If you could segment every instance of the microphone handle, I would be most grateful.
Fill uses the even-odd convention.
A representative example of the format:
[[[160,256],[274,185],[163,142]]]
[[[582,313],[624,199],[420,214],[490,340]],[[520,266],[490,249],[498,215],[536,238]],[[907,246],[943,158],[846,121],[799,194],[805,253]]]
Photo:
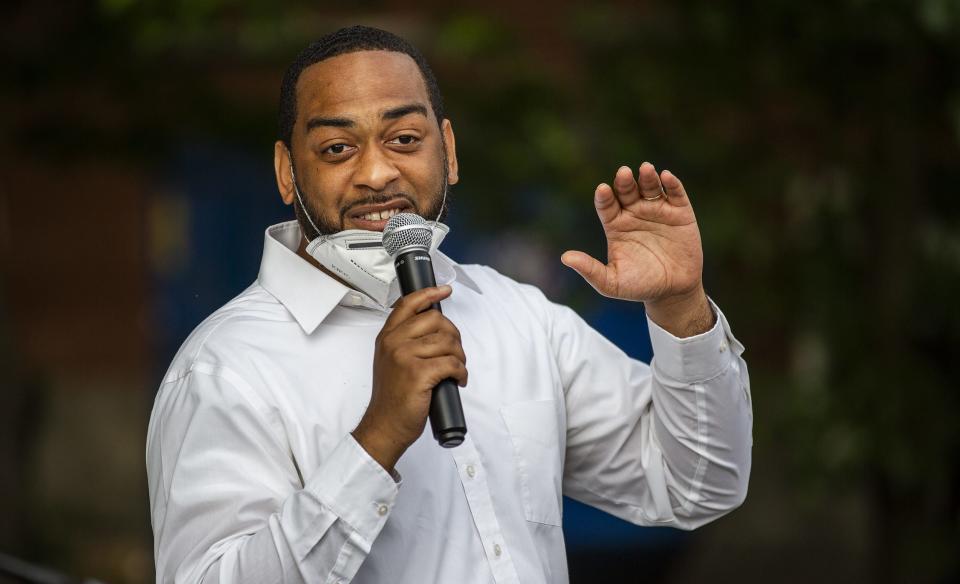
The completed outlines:
[[[451,377],[442,381],[434,388],[431,399],[429,417],[433,436],[443,448],[452,448],[462,443],[467,431],[458,385]],[[399,254],[394,263],[402,294],[406,295],[418,290],[436,285],[432,261],[428,251],[424,249],[416,249]],[[442,312],[440,303],[433,303],[432,308]]]

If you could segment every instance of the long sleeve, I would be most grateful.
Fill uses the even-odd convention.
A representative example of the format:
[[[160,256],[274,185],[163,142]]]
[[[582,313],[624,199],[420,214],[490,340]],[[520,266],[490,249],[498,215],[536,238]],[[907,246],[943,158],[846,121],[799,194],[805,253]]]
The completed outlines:
[[[563,486],[565,494],[634,523],[644,525],[668,525],[683,529],[694,529],[738,507],[746,496],[751,463],[752,425],[749,380],[742,345],[733,338],[724,315],[711,302],[718,321],[709,332],[679,340],[648,320],[655,356],[650,366],[625,355],[568,309],[556,306],[550,334],[564,388],[567,415],[567,439]]]
[[[197,583],[348,582],[358,570],[389,515],[400,485],[347,434],[304,484],[276,419],[239,376],[224,368],[195,361],[187,372],[169,374],[157,398],[148,432],[147,461],[158,582]]]

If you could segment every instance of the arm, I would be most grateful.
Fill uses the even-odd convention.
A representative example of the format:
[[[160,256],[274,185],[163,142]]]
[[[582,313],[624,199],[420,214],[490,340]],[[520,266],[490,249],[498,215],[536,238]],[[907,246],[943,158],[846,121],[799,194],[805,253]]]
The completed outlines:
[[[358,427],[335,447],[318,469],[298,469],[272,409],[235,371],[199,361],[179,375],[171,375],[159,393],[148,432],[147,457],[158,582],[347,582],[356,574],[385,523],[400,488],[390,475],[399,456],[424,430],[433,386],[448,376],[466,384],[465,359],[455,326],[437,311],[424,309],[450,295],[450,287],[423,289],[400,299],[380,334],[375,349],[372,399]]]
[[[560,369],[571,367],[564,359],[573,359],[574,368],[566,372],[565,384],[568,406],[568,464],[565,481],[572,495],[639,523],[664,523],[691,529],[739,505],[745,496],[749,473],[752,419],[746,365],[740,358],[743,348],[732,336],[723,315],[708,303],[702,284],[703,253],[696,219],[687,193],[678,178],[667,170],[658,174],[651,163],[642,164],[636,178],[628,167],[618,169],[612,187],[601,183],[594,193],[594,205],[607,239],[607,264],[578,251],[567,251],[560,259],[583,276],[601,295],[645,303],[655,354],[652,367],[628,359],[578,319],[560,315],[552,335]]]
[[[639,525],[666,525],[691,530],[740,506],[746,494],[749,475],[752,418],[746,365],[740,357],[742,346],[733,338],[721,312],[713,329],[695,337],[680,340],[648,320],[656,355],[651,366],[629,358],[566,307],[555,307],[550,335],[565,390],[567,413],[567,439],[564,482],[564,494]]]
[[[298,469],[266,407],[240,377],[227,369],[196,362],[188,373],[163,385],[149,425],[147,459],[158,582],[213,583],[326,582],[332,577],[349,581],[359,568],[383,526],[398,492],[399,484],[350,437],[346,435],[318,469]],[[307,483],[302,485],[300,473],[306,473]]]

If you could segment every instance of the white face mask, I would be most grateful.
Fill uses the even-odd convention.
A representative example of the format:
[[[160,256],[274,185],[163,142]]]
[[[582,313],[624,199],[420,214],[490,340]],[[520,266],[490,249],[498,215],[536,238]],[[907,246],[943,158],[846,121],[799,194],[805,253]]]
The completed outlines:
[[[401,296],[393,259],[382,246],[382,232],[354,229],[317,237],[306,246],[307,253],[326,268],[353,287],[365,293],[385,309],[391,306]],[[442,223],[435,222],[431,227],[433,234],[430,251],[433,255],[450,229]]]
[[[362,291],[384,308],[392,306],[400,296],[399,284],[394,266],[393,259],[382,246],[382,232],[353,229],[327,235],[321,235],[306,245],[306,252],[320,264],[356,289]],[[449,227],[439,222],[439,216],[431,223],[432,237],[430,252],[432,256],[449,231]],[[300,193],[291,162],[291,173],[297,198],[310,224],[317,233],[321,232],[314,223]],[[443,201],[441,205],[441,216],[446,200],[446,188],[444,188]]]

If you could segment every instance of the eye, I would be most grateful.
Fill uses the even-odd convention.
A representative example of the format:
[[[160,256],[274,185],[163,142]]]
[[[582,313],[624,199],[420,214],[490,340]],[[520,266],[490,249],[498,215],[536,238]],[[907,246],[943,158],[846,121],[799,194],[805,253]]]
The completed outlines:
[[[323,152],[326,154],[330,154],[336,156],[346,154],[350,146],[346,144],[342,143],[337,143],[326,148]]]
[[[420,143],[421,140],[416,136],[407,134],[398,136],[389,142],[401,146],[414,146]]]

